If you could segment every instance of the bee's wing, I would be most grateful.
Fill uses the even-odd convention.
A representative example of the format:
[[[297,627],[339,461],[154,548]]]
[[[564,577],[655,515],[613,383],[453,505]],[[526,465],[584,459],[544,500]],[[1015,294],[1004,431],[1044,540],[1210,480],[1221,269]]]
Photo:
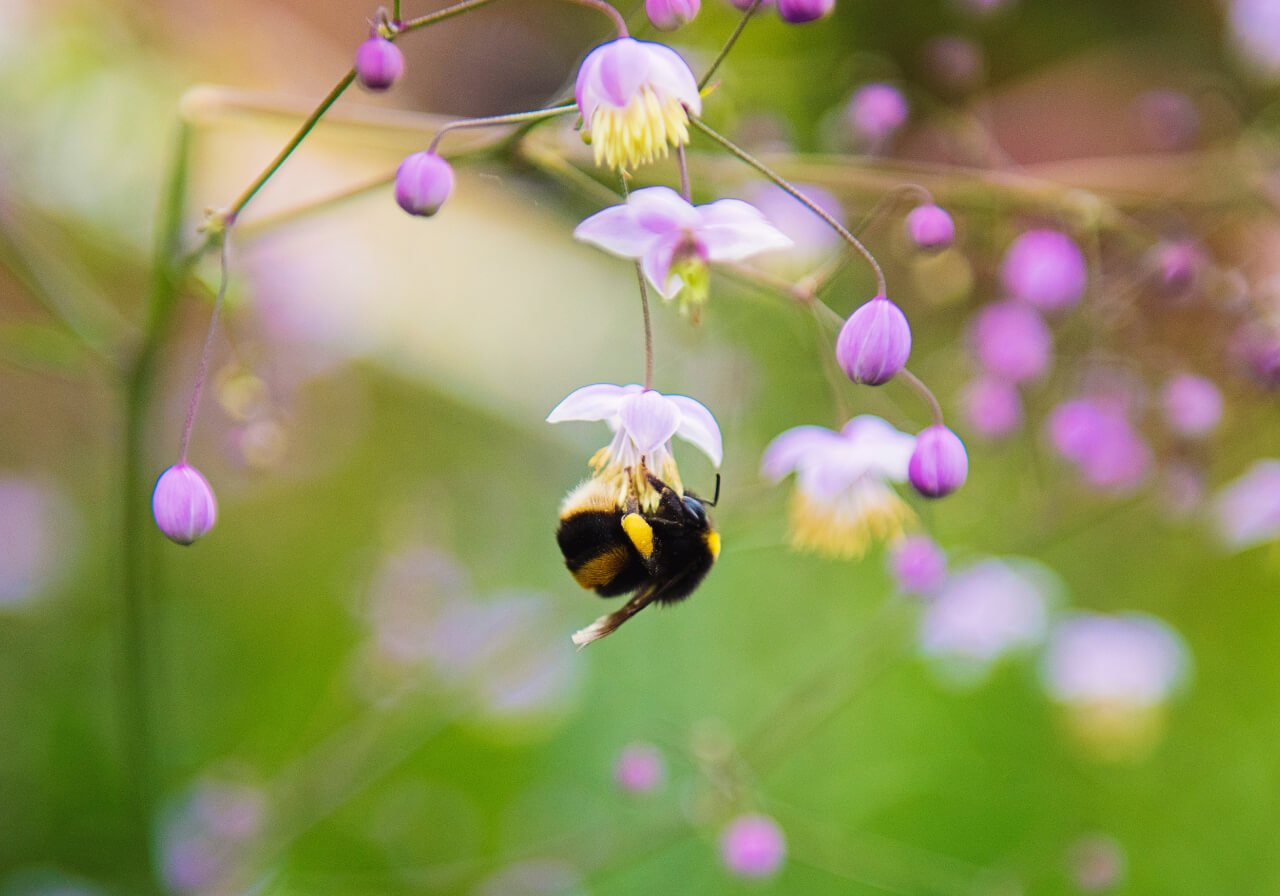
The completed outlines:
[[[612,633],[629,619],[647,606],[662,593],[663,587],[649,582],[638,591],[620,608],[612,613],[600,617],[589,626],[576,632],[572,636],[573,643],[581,648]]]

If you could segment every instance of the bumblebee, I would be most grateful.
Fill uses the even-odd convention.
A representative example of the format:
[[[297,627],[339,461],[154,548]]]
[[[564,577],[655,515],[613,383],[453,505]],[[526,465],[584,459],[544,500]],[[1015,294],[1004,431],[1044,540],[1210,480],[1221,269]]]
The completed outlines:
[[[680,493],[646,470],[645,476],[660,498],[653,513],[643,511],[634,496],[619,508],[614,487],[594,477],[583,482],[563,501],[556,537],[567,567],[579,585],[606,598],[636,592],[621,609],[602,617],[572,637],[579,647],[608,635],[650,603],[670,604],[683,600],[697,588],[719,556],[720,538],[705,510],[718,501],[719,481],[717,476],[716,498],[708,503],[690,492]]]

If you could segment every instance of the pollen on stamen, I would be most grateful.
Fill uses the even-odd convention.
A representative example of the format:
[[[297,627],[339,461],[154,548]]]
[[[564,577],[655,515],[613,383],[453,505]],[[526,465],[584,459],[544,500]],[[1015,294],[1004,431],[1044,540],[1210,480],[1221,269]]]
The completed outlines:
[[[663,102],[651,88],[645,87],[621,109],[604,106],[597,108],[590,124],[590,136],[596,163],[622,170],[638,167],[666,157],[671,146],[684,145],[688,140],[688,117],[684,106],[674,97]]]
[[[915,520],[913,512],[891,489],[868,490],[855,501],[838,506],[829,506],[816,502],[798,490],[794,494],[789,507],[790,540],[793,547],[837,559],[859,559],[873,543],[898,540]]]

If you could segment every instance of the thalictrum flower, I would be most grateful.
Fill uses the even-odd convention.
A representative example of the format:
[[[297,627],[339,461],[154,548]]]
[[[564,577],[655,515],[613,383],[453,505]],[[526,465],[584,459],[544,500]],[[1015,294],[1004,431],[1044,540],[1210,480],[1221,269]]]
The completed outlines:
[[[1023,415],[1021,398],[1016,387],[1000,378],[983,375],[971,382],[965,390],[963,398],[965,413],[969,428],[985,438],[992,439],[1002,438],[1014,432],[1022,423]]]
[[[945,582],[947,570],[947,559],[941,548],[929,537],[922,535],[914,535],[903,539],[893,549],[889,558],[889,569],[900,591],[923,595],[932,592]]]
[[[1002,282],[1010,296],[1047,311],[1060,309],[1076,303],[1083,296],[1087,281],[1087,267],[1083,254],[1075,242],[1066,234],[1050,229],[1041,229],[1025,232],[1011,244],[1002,262],[1001,273]]]
[[[434,215],[449,197],[454,187],[454,175],[451,165],[436,153],[421,151],[406,157],[398,168],[395,178],[395,196],[398,204],[409,214],[427,217]]]
[[[943,208],[931,203],[927,203],[916,207],[907,215],[905,223],[907,233],[912,242],[921,249],[933,251],[944,249],[952,244],[955,236],[955,225],[950,215]]]
[[[217,512],[216,499],[208,482],[197,469],[185,463],[179,463],[165,470],[156,483],[152,501],[153,515],[158,528],[171,540],[182,545],[190,545],[209,531],[216,522]]]
[[[970,328],[970,340],[974,353],[984,370],[1010,383],[1019,383],[1039,378],[1046,372],[1051,362],[1053,349],[1052,334],[1040,314],[1034,309],[1013,301],[1005,301],[986,305],[976,314]]]
[[[687,64],[674,50],[657,43],[639,41],[629,38],[620,38],[595,48],[587,57],[579,70],[575,94],[582,120],[582,135],[593,144],[596,163],[623,170],[651,162],[666,155],[670,147],[687,144],[689,114],[701,114],[701,100],[696,81]]]
[[[1059,454],[1076,465],[1083,479],[1091,485],[1103,491],[1121,493],[1132,491],[1146,479],[1151,463],[1151,452],[1119,403],[1110,399],[1086,397],[1065,402],[1054,409],[1047,420],[1049,437]]]
[[[633,794],[645,794],[653,792],[662,786],[666,777],[666,765],[661,752],[653,744],[643,743],[635,743],[629,745],[622,750],[614,766],[614,779],[618,786],[623,790]]]
[[[906,481],[915,438],[899,431],[877,416],[857,416],[837,432],[816,426],[801,426],[786,431],[772,441],[762,457],[762,472],[776,481],[795,471],[798,485],[792,501],[790,518],[792,543],[798,548],[837,557],[860,557],[873,539],[897,538],[912,517],[911,511],[887,483]]]
[[[361,44],[357,50],[354,68],[357,82],[365,89],[374,92],[384,91],[391,87],[403,74],[405,63],[401,50],[390,41],[375,34]]]
[[[909,358],[912,342],[912,336],[909,324],[901,309],[883,295],[874,297],[853,312],[842,327],[836,342],[836,356],[839,364],[853,382],[872,386],[885,384],[901,371]]]
[[[879,148],[906,122],[908,115],[908,104],[901,91],[891,85],[882,83],[871,83],[861,87],[852,95],[847,111],[847,120],[854,135],[860,143],[869,145],[873,149]]]
[[[635,493],[644,508],[651,511],[657,507],[658,495],[642,472],[647,469],[676,490],[682,490],[680,475],[673,456],[671,440],[677,435],[701,450],[717,468],[721,464],[723,454],[721,433],[714,417],[706,407],[692,398],[680,395],[666,395],[639,385],[594,384],[577,389],[563,400],[546,418],[549,423],[573,421],[605,421],[614,432],[613,440],[590,460],[595,474],[616,486],[617,506],[625,506],[628,496]]]
[[[783,21],[796,24],[811,22],[829,15],[835,10],[835,0],[777,0],[777,5],[779,16]]]
[[[1188,438],[1202,438],[1216,429],[1222,417],[1223,409],[1222,395],[1216,384],[1207,378],[1192,374],[1180,374],[1169,380],[1165,387],[1162,398],[1166,420],[1171,428],[1179,434]]]
[[[721,835],[720,844],[721,858],[729,872],[744,878],[761,878],[770,877],[778,871],[785,857],[786,849],[785,837],[780,827],[772,818],[759,814],[748,814],[734,819]]]
[[[680,297],[682,306],[696,314],[709,289],[707,269],[708,262],[740,261],[757,253],[791,245],[791,240],[769,223],[762,213],[742,200],[724,199],[694,207],[669,187],[650,187],[632,192],[623,205],[609,207],[584,220],[573,232],[576,238],[595,245],[615,255],[639,260],[645,276],[664,299]]]
[[[927,427],[917,436],[916,443],[909,465],[909,478],[912,485],[921,495],[931,498],[941,498],[954,492],[967,480],[968,466],[967,452],[961,440],[948,428],[940,424]]]
[[[700,9],[700,0],[646,0],[645,5],[646,12],[653,25],[660,30],[673,30],[692,21],[697,15]]]
[[[1242,550],[1280,538],[1280,459],[1266,459],[1255,462],[1245,474],[1228,484],[1219,492],[1214,501],[1214,514],[1218,532],[1223,541],[1233,549]]]

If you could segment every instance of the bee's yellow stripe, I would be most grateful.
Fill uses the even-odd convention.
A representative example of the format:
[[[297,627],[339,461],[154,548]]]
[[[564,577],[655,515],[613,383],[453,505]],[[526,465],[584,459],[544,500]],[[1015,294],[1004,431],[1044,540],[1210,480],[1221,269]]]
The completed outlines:
[[[647,560],[652,556],[654,548],[654,535],[652,527],[643,517],[636,513],[629,513],[622,518],[621,524],[626,534],[642,557]]]
[[[592,558],[571,573],[582,588],[588,589],[608,584],[616,578],[626,564],[628,557],[625,547],[617,546]]]
[[[704,541],[713,559],[717,559],[719,555],[721,547],[721,539],[719,533],[715,531],[709,531],[704,536]]]

